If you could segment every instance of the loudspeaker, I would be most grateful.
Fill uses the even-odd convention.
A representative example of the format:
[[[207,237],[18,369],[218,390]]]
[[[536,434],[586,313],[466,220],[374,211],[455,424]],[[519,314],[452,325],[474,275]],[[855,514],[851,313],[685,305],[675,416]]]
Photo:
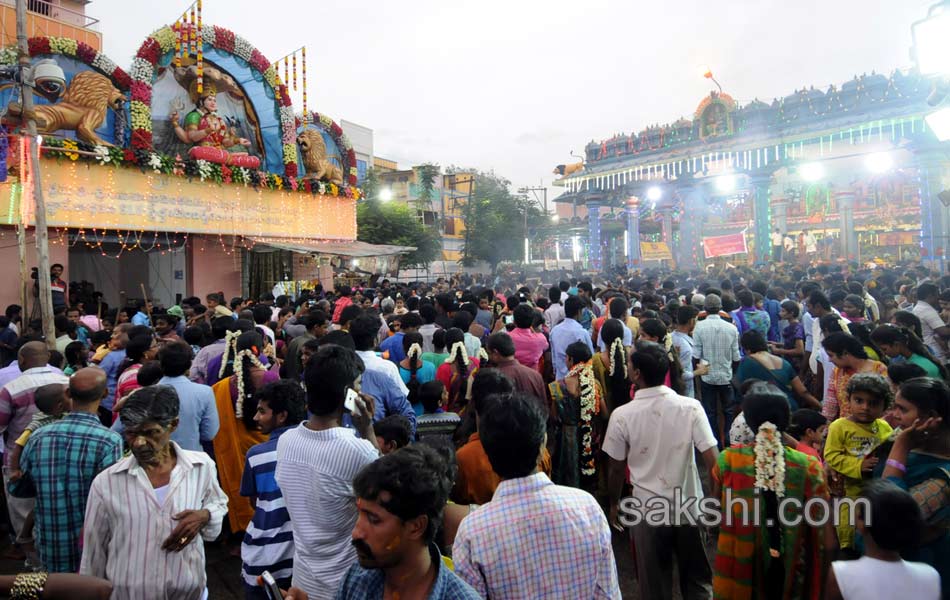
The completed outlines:
[[[938,197],[942,203],[946,207],[950,207],[950,190],[946,190],[939,192]]]

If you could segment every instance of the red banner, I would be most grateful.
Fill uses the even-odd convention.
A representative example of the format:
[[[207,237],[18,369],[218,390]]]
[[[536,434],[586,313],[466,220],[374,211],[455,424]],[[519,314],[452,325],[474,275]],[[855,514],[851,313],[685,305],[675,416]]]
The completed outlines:
[[[710,237],[706,237],[702,239],[704,250],[705,258],[712,258],[737,254],[744,254],[748,252],[745,233],[740,231],[739,233],[721,236]]]

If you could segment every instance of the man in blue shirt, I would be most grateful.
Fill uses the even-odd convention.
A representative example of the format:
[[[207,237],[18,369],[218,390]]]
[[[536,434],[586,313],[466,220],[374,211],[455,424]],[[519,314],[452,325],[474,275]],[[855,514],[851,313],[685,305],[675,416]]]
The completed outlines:
[[[282,493],[275,479],[278,439],[284,433],[307,419],[307,409],[305,395],[301,386],[292,380],[283,379],[266,385],[258,392],[258,407],[254,419],[263,434],[269,434],[269,441],[253,446],[247,453],[240,491],[241,495],[250,498],[255,505],[254,517],[248,527],[241,547],[242,571],[247,600],[268,600],[264,589],[257,584],[258,577],[266,570],[272,574],[282,589],[290,588],[293,567],[294,547],[292,526]]]
[[[406,356],[403,347],[403,338],[406,333],[418,332],[419,328],[423,325],[422,318],[417,313],[408,313],[399,317],[400,331],[389,337],[380,344],[380,350],[384,353],[388,352],[388,359],[398,365]]]
[[[564,302],[565,319],[553,329],[550,336],[551,340],[552,358],[555,370],[555,377],[559,380],[567,376],[568,369],[566,363],[566,348],[573,342],[582,341],[594,352],[590,334],[577,320],[584,308],[584,302],[576,296],[571,296]]]
[[[186,342],[174,342],[165,345],[157,356],[164,376],[157,383],[172,386],[179,396],[179,424],[170,437],[183,449],[195,451],[205,451],[201,442],[210,443],[218,432],[220,423],[213,391],[209,386],[192,382],[185,376],[192,363],[192,350]],[[120,419],[114,423],[112,429],[120,433],[124,430]]]
[[[138,312],[132,317],[131,321],[133,325],[142,325],[150,327],[151,325],[149,316],[152,308],[151,303],[142,300],[138,300],[134,303]]]
[[[452,572],[444,563],[434,539],[442,519],[450,488],[447,464],[435,450],[421,444],[406,447],[384,456],[364,467],[353,480],[353,489],[357,498],[358,517],[352,533],[352,542],[356,549],[359,563],[350,567],[335,598],[346,600],[380,600],[384,598],[423,597],[435,600],[475,600],[480,598],[474,589]],[[400,576],[406,573],[420,574],[412,577]]]
[[[379,357],[373,350],[379,327],[379,318],[364,313],[351,321],[349,333],[357,353],[363,362],[365,367],[361,383],[363,392],[376,398],[374,422],[392,414],[403,414],[410,422],[414,433],[416,422],[416,415],[408,399],[408,390],[401,378],[396,365]],[[344,423],[348,424],[349,414],[344,416]]]

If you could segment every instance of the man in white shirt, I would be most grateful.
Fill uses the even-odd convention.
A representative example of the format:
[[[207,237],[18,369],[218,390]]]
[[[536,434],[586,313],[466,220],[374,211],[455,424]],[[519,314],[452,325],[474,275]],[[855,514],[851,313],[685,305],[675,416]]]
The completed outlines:
[[[811,232],[807,230],[803,230],[805,250],[807,255],[811,258],[817,253],[817,240]]]
[[[292,525],[295,550],[293,565],[293,585],[303,590],[313,599],[329,599],[334,597],[348,569],[358,559],[350,537],[359,514],[351,481],[361,469],[378,458],[379,454],[372,422],[374,410],[371,397],[360,394],[356,399],[357,411],[350,415],[362,439],[357,438],[354,431],[343,426],[344,402],[348,390],[359,392],[362,369],[355,353],[347,348],[329,344],[319,349],[305,373],[308,395],[309,420],[281,435],[277,442],[275,479],[282,492]]]
[[[640,598],[672,599],[674,554],[681,582],[687,582],[682,596],[686,598],[711,598],[711,565],[705,550],[705,532],[697,526],[700,514],[698,502],[704,497],[693,448],[701,452],[705,468],[711,471],[718,460],[717,442],[701,405],[697,400],[681,396],[663,384],[670,367],[667,351],[657,344],[641,341],[632,357],[631,377],[635,382],[637,391],[633,400],[612,412],[602,449],[611,457],[609,476],[610,522],[616,529],[629,523],[636,553]],[[652,508],[659,499],[665,500],[670,507],[674,507],[674,495],[681,495],[684,513],[671,508],[660,524],[655,521]],[[624,501],[624,512],[620,511],[620,496],[628,474],[633,487],[632,496]],[[638,507],[641,517],[650,509],[652,518],[636,521],[636,516],[627,510]]]
[[[933,283],[923,283],[917,287],[917,302],[911,312],[921,320],[923,341],[930,349],[939,362],[943,363],[945,356],[944,346],[946,338],[950,338],[950,327],[943,322],[936,307],[939,307],[939,289]]]
[[[564,308],[561,302],[562,291],[556,286],[552,286],[549,290],[549,294],[550,306],[544,312],[544,319],[548,332],[549,332],[565,318]]]
[[[771,235],[772,257],[773,261],[778,262],[782,262],[783,236],[780,232],[779,228],[776,227]]]

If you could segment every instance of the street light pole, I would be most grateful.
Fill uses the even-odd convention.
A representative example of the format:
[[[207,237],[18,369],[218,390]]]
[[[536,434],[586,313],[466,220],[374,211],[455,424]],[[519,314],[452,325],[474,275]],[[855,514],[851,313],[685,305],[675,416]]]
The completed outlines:
[[[40,173],[40,166],[33,98],[33,88],[34,82],[31,74],[28,80],[21,80],[21,94],[22,116],[25,125],[30,155],[30,166],[34,189],[35,215],[36,222],[35,237],[38,261],[38,274],[39,298],[43,331],[49,349],[55,349],[55,330],[54,326],[46,212]],[[16,0],[16,23],[19,63],[22,74],[31,73],[26,27],[26,0]]]

